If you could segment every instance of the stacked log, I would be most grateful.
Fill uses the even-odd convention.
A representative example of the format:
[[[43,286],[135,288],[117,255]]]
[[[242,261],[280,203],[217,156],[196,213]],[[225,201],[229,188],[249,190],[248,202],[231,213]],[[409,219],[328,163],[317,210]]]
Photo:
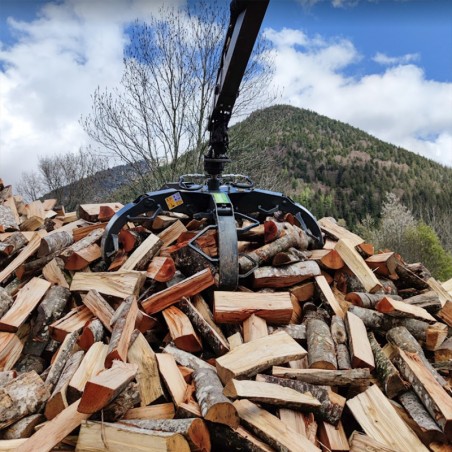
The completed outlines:
[[[0,450],[145,450],[150,443],[157,450],[181,451],[238,450],[321,450],[326,451],[365,450],[446,450],[452,438],[451,357],[452,280],[443,284],[434,280],[422,265],[408,265],[395,252],[376,253],[373,246],[326,217],[318,221],[326,237],[324,250],[307,250],[309,240],[294,218],[285,222],[276,216],[262,219],[261,225],[242,235],[240,273],[248,273],[253,260],[258,266],[236,291],[219,291],[215,267],[187,245],[205,226],[205,222],[171,211],[159,212],[151,223],[127,223],[119,235],[120,249],[109,267],[100,257],[100,241],[108,219],[121,207],[121,203],[87,204],[70,213],[54,208],[55,200],[38,201],[25,205],[13,196],[11,187],[1,187],[0,199]],[[213,230],[195,241],[207,256],[218,257],[218,238]]]

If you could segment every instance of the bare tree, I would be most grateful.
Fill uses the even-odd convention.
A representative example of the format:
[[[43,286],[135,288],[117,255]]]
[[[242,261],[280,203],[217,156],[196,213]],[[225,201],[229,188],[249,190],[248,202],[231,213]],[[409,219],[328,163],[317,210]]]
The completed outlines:
[[[76,153],[68,153],[56,156],[40,157],[38,161],[38,172],[23,173],[21,180],[18,185],[18,192],[29,201],[37,199],[45,194],[57,198],[59,203],[63,204],[67,209],[72,210],[77,204],[96,200],[107,180],[106,170],[107,166],[105,158],[96,156],[92,152],[80,150]]]
[[[137,189],[141,192],[159,187],[166,181],[174,180],[179,173],[199,171],[203,155],[206,150],[206,125],[225,34],[229,20],[229,12],[224,3],[205,1],[195,3],[189,2],[185,10],[170,8],[162,9],[158,18],[154,18],[147,24],[136,22],[131,33],[131,43],[124,60],[124,72],[120,86],[111,91],[98,89],[94,94],[91,114],[82,119],[82,125],[90,137],[102,146],[104,152],[133,167],[140,183]],[[269,97],[265,85],[271,75],[271,66],[265,44],[261,40],[245,75],[236,109],[238,114],[255,108]]]

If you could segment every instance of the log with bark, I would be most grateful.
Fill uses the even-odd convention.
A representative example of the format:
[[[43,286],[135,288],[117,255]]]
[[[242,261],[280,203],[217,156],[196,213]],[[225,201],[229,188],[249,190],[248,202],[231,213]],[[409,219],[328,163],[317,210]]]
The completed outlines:
[[[310,318],[306,324],[306,330],[309,367],[315,369],[337,369],[337,362],[335,348],[329,327],[323,320],[316,318]]]

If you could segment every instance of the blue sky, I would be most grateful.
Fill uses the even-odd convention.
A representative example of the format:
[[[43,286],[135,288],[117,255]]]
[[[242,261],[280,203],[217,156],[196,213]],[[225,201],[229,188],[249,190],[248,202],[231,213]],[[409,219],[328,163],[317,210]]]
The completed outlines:
[[[279,102],[306,108],[356,126],[386,141],[396,144],[452,167],[452,0],[271,0],[262,29],[272,44],[276,70],[269,89],[277,88],[282,94]],[[118,84],[121,76],[123,50],[127,43],[126,27],[135,19],[157,14],[160,0],[111,0],[107,3],[100,0],[61,0],[51,3],[45,0],[3,0],[0,4],[0,159],[1,175],[9,183],[17,184],[21,171],[35,170],[38,156],[77,150],[89,141],[79,124],[79,118],[90,111],[91,95],[97,86],[114,88]],[[165,0],[176,5],[183,5],[184,0]]]

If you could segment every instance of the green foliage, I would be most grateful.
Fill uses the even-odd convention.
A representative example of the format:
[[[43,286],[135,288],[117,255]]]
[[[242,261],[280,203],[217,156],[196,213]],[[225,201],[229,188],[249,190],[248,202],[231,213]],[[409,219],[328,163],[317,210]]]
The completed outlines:
[[[357,225],[356,232],[366,240],[375,245],[377,249],[389,249],[398,253],[408,262],[422,262],[430,271],[434,277],[440,280],[446,280],[452,277],[452,254],[444,249],[434,229],[421,221],[416,221],[411,211],[405,206],[400,201],[393,193],[388,193],[382,208],[382,217],[378,226],[374,219],[368,215]]]

